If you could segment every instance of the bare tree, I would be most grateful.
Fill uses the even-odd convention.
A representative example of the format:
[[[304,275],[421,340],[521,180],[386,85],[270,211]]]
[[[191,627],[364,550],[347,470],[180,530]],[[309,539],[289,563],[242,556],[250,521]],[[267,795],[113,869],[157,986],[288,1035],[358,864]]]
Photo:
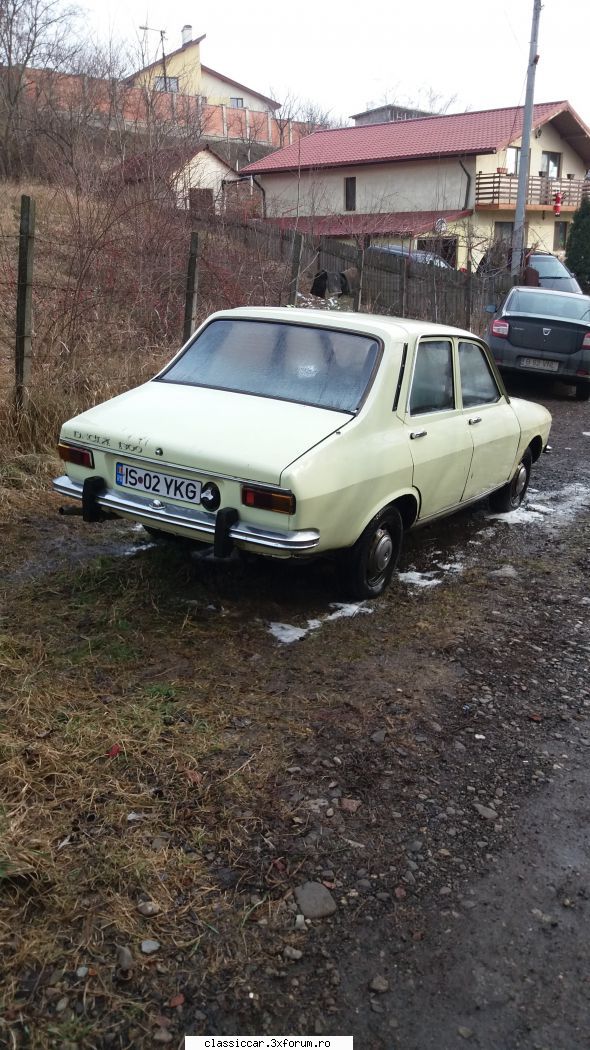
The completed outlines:
[[[344,121],[331,116],[330,111],[322,109],[318,104],[308,99],[301,99],[290,92],[284,99],[279,110],[275,111],[273,118],[279,130],[279,146],[284,146],[306,134],[321,130],[327,130],[343,126]]]
[[[67,5],[61,0],[0,0],[0,168],[5,176],[20,176],[25,158],[27,144],[35,130],[31,128],[30,109],[31,94],[30,73],[34,70],[36,75],[45,70],[67,70],[80,48],[75,31],[80,12],[78,7]]]

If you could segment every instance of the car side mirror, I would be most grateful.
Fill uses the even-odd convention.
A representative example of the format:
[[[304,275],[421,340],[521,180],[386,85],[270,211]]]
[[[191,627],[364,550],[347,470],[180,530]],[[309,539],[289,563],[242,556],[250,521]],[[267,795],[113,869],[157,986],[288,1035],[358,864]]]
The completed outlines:
[[[497,306],[493,304],[487,304],[484,309],[486,313],[490,314],[494,314],[497,310]]]

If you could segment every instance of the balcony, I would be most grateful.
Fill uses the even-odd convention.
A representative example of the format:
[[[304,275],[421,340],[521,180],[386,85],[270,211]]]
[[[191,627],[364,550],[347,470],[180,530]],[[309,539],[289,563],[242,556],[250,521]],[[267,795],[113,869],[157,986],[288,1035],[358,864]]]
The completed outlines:
[[[553,207],[555,193],[562,193],[561,213],[570,213],[576,210],[584,198],[590,198],[590,181],[578,178],[549,178],[545,176],[529,177],[527,182],[526,207],[528,211],[542,211]],[[475,198],[475,210],[504,209],[514,209],[516,204],[518,176],[497,173],[491,174],[478,173],[476,177]]]

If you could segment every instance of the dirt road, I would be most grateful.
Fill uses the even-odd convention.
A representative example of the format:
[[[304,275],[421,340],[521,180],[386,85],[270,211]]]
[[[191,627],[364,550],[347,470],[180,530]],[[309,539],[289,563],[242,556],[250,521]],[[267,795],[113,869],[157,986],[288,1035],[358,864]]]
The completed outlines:
[[[190,560],[184,552],[162,552],[126,526],[109,531],[29,511],[5,529],[0,645],[4,673],[3,800],[8,819],[8,856],[19,853],[0,906],[5,1045],[82,1048],[182,1045],[183,1033],[353,1033],[357,1050],[454,1050],[466,1044],[492,1050],[582,1050],[589,1044],[588,831],[589,678],[590,410],[557,392],[549,399],[539,396],[554,414],[553,452],[538,464],[524,509],[498,520],[484,507],[409,535],[399,579],[383,599],[361,607],[336,604],[337,582],[330,567],[300,571]],[[306,882],[322,883],[336,909],[323,919],[304,919],[296,891]],[[134,965],[121,974],[120,947],[128,949]],[[158,904],[152,919],[136,913],[147,900]]]

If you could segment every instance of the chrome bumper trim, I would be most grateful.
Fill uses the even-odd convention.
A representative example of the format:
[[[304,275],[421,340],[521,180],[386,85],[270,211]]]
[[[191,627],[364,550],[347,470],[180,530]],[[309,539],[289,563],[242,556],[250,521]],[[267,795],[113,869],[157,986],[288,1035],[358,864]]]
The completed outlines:
[[[162,523],[177,526],[214,537],[216,515],[199,508],[194,510],[173,505],[165,505],[160,508],[153,507],[149,501],[137,496],[123,496],[108,489],[103,495],[99,495],[96,501],[99,506],[112,512],[157,525]],[[313,529],[301,530],[282,533],[263,530],[239,521],[228,530],[232,541],[263,550],[277,550],[294,553],[311,551],[319,545],[320,531]],[[64,496],[81,501],[83,485],[64,475],[52,481],[54,490]]]

